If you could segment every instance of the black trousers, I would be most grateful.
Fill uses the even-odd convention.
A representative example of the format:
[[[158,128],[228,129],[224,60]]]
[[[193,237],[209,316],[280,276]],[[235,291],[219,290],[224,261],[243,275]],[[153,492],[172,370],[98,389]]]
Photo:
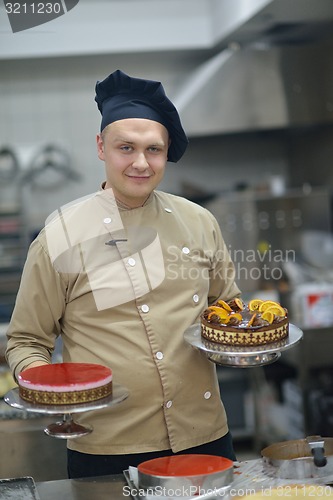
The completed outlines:
[[[87,454],[67,449],[67,466],[69,478],[78,478],[116,474],[120,474],[130,466],[135,467],[144,461],[165,456],[185,454],[207,454],[226,457],[234,461],[236,460],[231,435],[228,433],[220,439],[175,453],[170,450],[133,454],[119,455],[99,455]]]

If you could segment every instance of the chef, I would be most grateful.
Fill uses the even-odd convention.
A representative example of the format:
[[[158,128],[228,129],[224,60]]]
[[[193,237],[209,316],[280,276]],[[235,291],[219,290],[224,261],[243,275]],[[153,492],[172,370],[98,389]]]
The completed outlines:
[[[207,210],[183,198],[157,190],[168,162],[178,162],[189,144],[177,111],[160,82],[131,77],[118,69],[96,85],[96,101],[101,114],[101,129],[97,137],[97,152],[105,167],[105,180],[98,191],[62,207],[49,217],[43,229],[30,246],[8,332],[7,359],[15,378],[25,368],[50,363],[57,336],[62,336],[63,362],[86,362],[106,365],[112,369],[114,382],[129,389],[129,398],[120,404],[104,409],[75,414],[79,423],[92,425],[93,433],[68,441],[68,473],[70,478],[115,474],[148,459],[180,453],[203,453],[235,458],[224,407],[221,401],[215,367],[202,352],[194,349],[183,340],[185,329],[198,321],[202,310],[218,299],[230,300],[241,294],[235,282],[235,271],[216,220]]]

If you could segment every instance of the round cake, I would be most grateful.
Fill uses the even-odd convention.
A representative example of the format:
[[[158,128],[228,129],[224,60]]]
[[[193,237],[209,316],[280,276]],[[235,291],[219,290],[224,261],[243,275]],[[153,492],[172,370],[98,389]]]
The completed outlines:
[[[221,300],[218,301],[204,311],[201,316],[201,334],[203,338],[216,343],[234,346],[260,346],[280,341],[286,338],[289,333],[288,311],[277,302],[273,301],[266,301],[259,299],[255,299],[246,304],[240,299],[236,298],[229,302]]]
[[[50,405],[61,405],[86,403],[95,401],[108,396],[112,394],[112,370],[104,366],[98,364],[84,363],[56,363],[26,369],[18,375],[19,394],[21,398],[31,403]]]

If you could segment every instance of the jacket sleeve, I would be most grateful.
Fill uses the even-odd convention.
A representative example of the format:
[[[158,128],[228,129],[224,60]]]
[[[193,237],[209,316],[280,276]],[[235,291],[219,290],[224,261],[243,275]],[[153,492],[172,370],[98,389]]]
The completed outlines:
[[[46,248],[38,237],[30,246],[23,271],[14,309],[7,333],[7,340],[6,359],[15,378],[29,364],[35,361],[43,361],[50,362],[56,338],[61,333],[61,318],[64,311],[66,299],[66,286],[62,278],[53,267]]]

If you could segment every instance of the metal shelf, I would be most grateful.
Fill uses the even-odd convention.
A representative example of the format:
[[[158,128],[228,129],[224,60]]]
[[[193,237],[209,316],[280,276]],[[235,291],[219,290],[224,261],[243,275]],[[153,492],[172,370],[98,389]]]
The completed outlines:
[[[9,321],[14,305],[20,282],[26,250],[26,244],[24,232],[23,216],[19,210],[13,209],[8,210],[0,209],[0,321],[5,322]]]

